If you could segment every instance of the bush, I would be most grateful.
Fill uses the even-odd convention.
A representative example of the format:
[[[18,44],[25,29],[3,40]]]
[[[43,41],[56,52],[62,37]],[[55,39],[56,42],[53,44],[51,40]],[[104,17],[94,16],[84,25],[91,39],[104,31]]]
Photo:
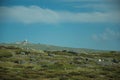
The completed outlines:
[[[4,53],[0,53],[0,58],[6,57],[7,58],[12,57],[12,54],[10,52],[6,52]]]

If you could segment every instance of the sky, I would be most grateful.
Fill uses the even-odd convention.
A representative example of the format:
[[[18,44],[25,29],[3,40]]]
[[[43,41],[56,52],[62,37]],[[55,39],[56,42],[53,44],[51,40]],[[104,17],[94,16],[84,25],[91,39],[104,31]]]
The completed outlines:
[[[8,43],[22,41],[27,39],[29,42],[33,43],[37,43],[53,45],[68,47],[81,48],[97,49],[102,50],[119,50],[120,52],[120,7],[119,5],[120,1],[118,0],[1,0],[0,3],[0,41],[1,43],[5,42]]]

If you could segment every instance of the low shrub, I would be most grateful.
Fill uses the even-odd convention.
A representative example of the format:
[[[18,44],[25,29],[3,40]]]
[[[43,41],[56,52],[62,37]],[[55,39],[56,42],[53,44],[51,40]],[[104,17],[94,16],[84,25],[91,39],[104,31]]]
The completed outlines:
[[[1,53],[0,51],[0,58],[6,57],[7,58],[14,56],[11,54],[13,53],[7,52]]]

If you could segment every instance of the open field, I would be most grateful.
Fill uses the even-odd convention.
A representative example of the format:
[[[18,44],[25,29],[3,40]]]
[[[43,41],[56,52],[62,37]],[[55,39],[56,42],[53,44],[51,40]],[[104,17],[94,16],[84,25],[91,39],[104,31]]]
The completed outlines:
[[[55,51],[41,50],[37,50],[33,49],[33,50],[24,49],[12,46],[0,46],[0,80],[119,80],[120,78],[120,53],[115,51],[101,52],[102,53],[96,52],[90,53],[79,53],[66,50],[60,51]]]

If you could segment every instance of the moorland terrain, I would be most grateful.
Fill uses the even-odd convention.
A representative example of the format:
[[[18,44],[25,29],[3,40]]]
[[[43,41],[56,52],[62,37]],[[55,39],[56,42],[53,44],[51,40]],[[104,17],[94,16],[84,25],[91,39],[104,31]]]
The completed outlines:
[[[62,47],[64,48],[58,47],[60,48],[53,46],[47,46],[46,49],[44,44],[44,48],[37,45],[27,44],[0,44],[0,80],[119,80],[120,78],[120,52],[118,51],[102,51],[98,50],[82,49],[74,49],[68,48]]]

